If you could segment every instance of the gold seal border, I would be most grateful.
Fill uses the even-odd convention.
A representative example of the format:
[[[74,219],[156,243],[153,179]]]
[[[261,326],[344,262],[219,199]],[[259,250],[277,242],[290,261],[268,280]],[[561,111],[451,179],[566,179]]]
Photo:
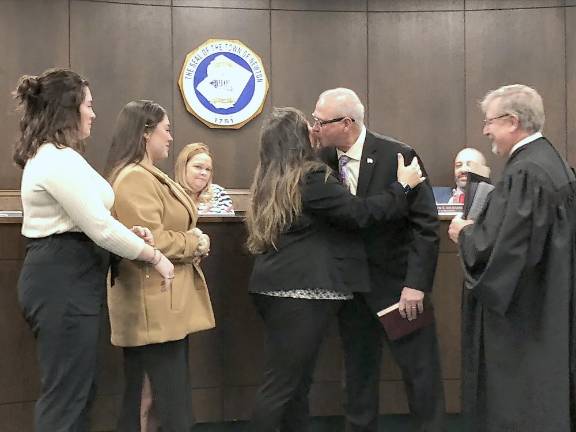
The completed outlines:
[[[265,104],[269,89],[269,83],[263,62],[260,56],[253,51],[246,45],[239,40],[229,39],[209,39],[193,50],[189,52],[186,56],[179,76],[178,83],[181,95],[187,110],[191,114],[207,126],[214,129],[239,129],[259,115],[262,111]],[[185,97],[183,81],[186,67],[190,59],[205,47],[215,43],[233,43],[241,46],[248,50],[252,55],[260,64],[265,83],[264,96],[260,105],[256,111],[247,119],[240,123],[232,125],[222,125],[211,122],[201,117],[190,105]]]

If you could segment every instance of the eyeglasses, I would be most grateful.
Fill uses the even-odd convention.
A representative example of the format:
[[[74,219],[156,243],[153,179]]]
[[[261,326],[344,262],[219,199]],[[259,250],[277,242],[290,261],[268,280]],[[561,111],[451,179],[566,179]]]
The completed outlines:
[[[345,116],[343,117],[339,117],[334,119],[328,120],[321,120],[315,117],[313,117],[313,126],[319,125],[318,126],[322,127],[327,124],[340,122],[341,121],[347,118],[351,120],[352,122],[356,121],[352,118]]]
[[[501,114],[501,115],[490,118],[487,118],[483,120],[483,124],[484,126],[488,126],[492,124],[493,121],[506,117],[511,116],[511,114],[505,113],[506,114]]]

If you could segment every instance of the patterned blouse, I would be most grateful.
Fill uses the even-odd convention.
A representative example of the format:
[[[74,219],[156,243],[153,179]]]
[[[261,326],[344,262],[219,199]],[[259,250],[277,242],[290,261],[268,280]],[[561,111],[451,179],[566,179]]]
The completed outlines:
[[[261,294],[275,297],[294,298],[313,300],[349,300],[353,298],[353,294],[347,294],[325,289],[308,289],[304,290],[298,290],[276,291],[259,292],[258,294]]]
[[[212,184],[211,187],[212,196],[212,200],[208,203],[199,203],[197,206],[198,214],[201,215],[213,214],[226,215],[234,215],[233,203],[229,195],[225,192],[224,188],[216,184]]]

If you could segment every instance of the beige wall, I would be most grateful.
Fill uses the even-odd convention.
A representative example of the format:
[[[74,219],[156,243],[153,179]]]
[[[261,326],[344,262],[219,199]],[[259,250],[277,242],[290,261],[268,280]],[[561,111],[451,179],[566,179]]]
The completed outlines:
[[[126,102],[139,98],[155,99],[169,110],[175,136],[174,151],[162,167],[171,173],[175,153],[189,142],[205,141],[215,153],[216,182],[232,188],[248,188],[256,161],[261,115],[238,131],[209,129],[186,111],[176,82],[186,54],[209,38],[231,38],[241,40],[262,57],[271,84],[264,112],[275,106],[293,105],[310,114],[318,94],[327,87],[346,86],[355,89],[367,105],[367,123],[372,129],[408,142],[418,150],[435,185],[447,185],[452,183],[451,167],[453,155],[466,144],[489,153],[487,142],[481,135],[481,117],[476,102],[487,90],[507,83],[522,82],[536,87],[544,96],[547,114],[546,133],[573,164],[576,158],[576,0],[126,0],[1,0],[0,5],[0,137],[0,148],[6,156],[0,160],[0,189],[18,189],[20,174],[8,157],[16,134],[17,116],[9,93],[22,73],[36,74],[51,66],[69,66],[87,77],[91,82],[97,117],[87,158],[99,169],[103,168],[116,115]],[[490,155],[489,159],[499,172],[502,164]]]

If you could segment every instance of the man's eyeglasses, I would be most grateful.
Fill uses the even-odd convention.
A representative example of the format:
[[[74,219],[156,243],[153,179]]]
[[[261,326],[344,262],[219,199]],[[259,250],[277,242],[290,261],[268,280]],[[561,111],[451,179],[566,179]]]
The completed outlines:
[[[327,124],[340,122],[341,121],[347,118],[351,120],[352,122],[356,121],[352,118],[345,116],[344,117],[340,117],[329,120],[321,120],[315,117],[313,117],[313,126],[319,125],[318,126],[322,127]]]
[[[487,118],[483,120],[483,125],[486,126],[491,125],[493,121],[506,117],[511,116],[511,114],[505,113],[506,114],[501,114],[501,115],[490,118]]]

